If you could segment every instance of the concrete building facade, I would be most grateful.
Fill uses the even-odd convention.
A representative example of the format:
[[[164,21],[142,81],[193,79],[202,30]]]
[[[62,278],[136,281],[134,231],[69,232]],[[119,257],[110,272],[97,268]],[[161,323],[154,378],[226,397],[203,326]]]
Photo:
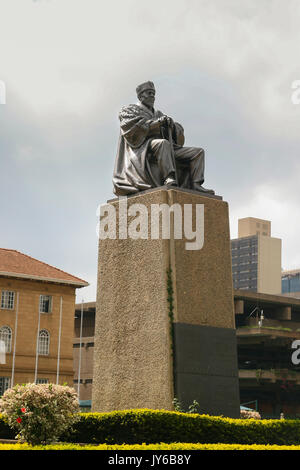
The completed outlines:
[[[90,409],[91,405],[93,374],[94,343],[95,323],[95,302],[89,302],[91,303],[77,304],[75,310],[73,349],[74,387],[77,391],[80,403],[82,408]]]
[[[248,237],[255,235],[259,235],[271,237],[271,221],[250,217],[239,219],[238,224],[238,238]]]
[[[300,338],[300,299],[250,292],[242,290],[234,291],[237,333],[240,393],[241,403],[259,410],[263,417],[279,418],[282,412],[286,417],[300,417],[300,360],[298,360],[297,345]]]

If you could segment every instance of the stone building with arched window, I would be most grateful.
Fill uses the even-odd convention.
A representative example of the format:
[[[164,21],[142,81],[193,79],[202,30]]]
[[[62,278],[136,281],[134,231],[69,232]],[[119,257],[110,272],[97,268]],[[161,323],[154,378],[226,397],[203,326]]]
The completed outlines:
[[[6,389],[18,383],[66,383],[73,385],[73,340],[75,296],[76,288],[88,286],[87,282],[63,271],[17,251],[0,248],[0,341],[3,348],[4,360],[0,360],[0,397]]]

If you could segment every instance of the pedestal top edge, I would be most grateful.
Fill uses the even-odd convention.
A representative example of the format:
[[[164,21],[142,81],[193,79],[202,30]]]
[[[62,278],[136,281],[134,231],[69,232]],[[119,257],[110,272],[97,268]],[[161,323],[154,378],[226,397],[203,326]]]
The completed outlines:
[[[212,199],[223,200],[223,196],[215,195],[204,192],[188,189],[185,188],[165,186],[161,186],[159,187],[153,188],[143,191],[142,191],[132,194],[125,196],[128,198],[137,197],[147,194],[145,193],[150,193],[158,191],[175,191],[198,195],[198,196],[210,198]],[[107,203],[115,202],[118,201],[119,197],[118,197],[111,199],[107,200]]]

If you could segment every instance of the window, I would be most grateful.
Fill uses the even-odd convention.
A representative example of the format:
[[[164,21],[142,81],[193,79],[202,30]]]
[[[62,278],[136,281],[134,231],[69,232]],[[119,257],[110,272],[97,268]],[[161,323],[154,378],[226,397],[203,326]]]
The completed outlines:
[[[50,313],[52,309],[52,296],[46,295],[40,295],[40,302],[39,309],[40,313]]]
[[[5,351],[6,353],[10,353],[11,352],[11,348],[12,332],[11,328],[7,326],[4,326],[0,328],[0,341],[3,341],[5,345]]]
[[[12,310],[14,307],[14,294],[16,294],[12,291],[2,291],[1,300],[1,308],[4,309],[8,309]]]
[[[0,396],[2,396],[7,389],[10,388],[10,377],[0,377]]]
[[[36,382],[36,384],[47,384],[49,383],[49,379],[45,378],[38,378]]]
[[[38,354],[41,355],[48,355],[49,353],[50,335],[48,331],[46,330],[41,330],[39,333],[38,350]]]

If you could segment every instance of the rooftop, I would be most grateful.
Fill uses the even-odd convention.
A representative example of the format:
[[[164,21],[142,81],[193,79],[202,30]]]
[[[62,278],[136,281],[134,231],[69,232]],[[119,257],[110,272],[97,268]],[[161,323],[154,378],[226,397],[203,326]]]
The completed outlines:
[[[282,274],[282,277],[289,275],[295,275],[295,276],[299,274],[300,274],[300,268],[297,269],[287,270],[282,271],[281,276]]]
[[[0,277],[8,277],[28,279],[49,282],[71,285],[75,287],[83,287],[88,286],[87,282],[48,264],[31,257],[15,250],[0,248]]]

